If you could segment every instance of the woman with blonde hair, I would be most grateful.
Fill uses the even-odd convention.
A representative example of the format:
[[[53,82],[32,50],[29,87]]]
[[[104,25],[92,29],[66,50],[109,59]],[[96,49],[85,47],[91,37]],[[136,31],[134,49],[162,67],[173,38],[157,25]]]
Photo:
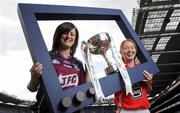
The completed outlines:
[[[150,89],[152,89],[148,87],[151,86],[152,82],[152,78],[153,76],[148,71],[144,70],[143,73],[146,79],[137,83],[133,84],[132,87],[133,91],[133,95],[130,94],[130,92],[127,96],[126,93],[124,89],[114,94],[115,99],[114,97],[114,102],[117,108],[117,113],[150,113],[149,109],[150,105],[149,103],[147,94]],[[134,67],[138,65],[137,61],[135,60],[137,51],[137,47],[135,42],[131,39],[127,39],[123,41],[120,46],[120,52],[122,56],[122,59],[124,63],[127,70]]]

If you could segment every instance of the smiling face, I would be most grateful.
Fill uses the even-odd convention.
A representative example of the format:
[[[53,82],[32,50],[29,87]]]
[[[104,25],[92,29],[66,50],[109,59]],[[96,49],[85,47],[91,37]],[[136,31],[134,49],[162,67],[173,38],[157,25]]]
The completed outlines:
[[[79,38],[79,34],[78,30],[74,24],[69,22],[65,22],[61,24],[56,28],[56,30],[54,34],[53,41],[52,50],[50,51],[54,51],[65,50],[70,49],[71,55],[73,56],[76,50],[78,43]]]
[[[125,62],[129,62],[135,59],[136,54],[137,50],[134,42],[130,41],[131,40],[127,40],[123,42],[120,49],[120,53],[122,54],[123,59]]]
[[[74,45],[76,38],[76,31],[74,27],[73,29],[68,32],[63,33],[61,36],[60,41],[62,45],[61,47],[65,49],[69,49]]]

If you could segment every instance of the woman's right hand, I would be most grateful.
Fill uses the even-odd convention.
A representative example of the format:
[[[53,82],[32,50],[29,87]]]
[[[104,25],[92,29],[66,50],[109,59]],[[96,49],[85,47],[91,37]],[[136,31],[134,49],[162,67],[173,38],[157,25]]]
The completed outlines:
[[[43,67],[43,66],[40,62],[36,62],[32,67],[30,70],[31,74],[31,79],[28,85],[27,86],[28,89],[32,92],[38,91],[37,90],[39,84],[39,80],[41,79],[39,79],[42,73]]]
[[[32,67],[30,70],[31,74],[31,79],[39,80],[39,78],[42,73],[43,66],[40,62],[36,62]]]

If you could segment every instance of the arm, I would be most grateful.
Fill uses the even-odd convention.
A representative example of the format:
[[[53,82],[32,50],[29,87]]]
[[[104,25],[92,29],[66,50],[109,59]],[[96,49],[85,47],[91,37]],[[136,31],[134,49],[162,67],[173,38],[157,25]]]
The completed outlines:
[[[89,73],[86,66],[85,67],[85,82],[90,82],[91,81]]]
[[[43,67],[42,64],[41,65],[38,61],[37,63],[35,63],[32,67],[30,71],[31,73],[31,79],[27,85],[27,89],[32,92],[38,91],[37,90],[39,85],[40,75],[41,77]]]

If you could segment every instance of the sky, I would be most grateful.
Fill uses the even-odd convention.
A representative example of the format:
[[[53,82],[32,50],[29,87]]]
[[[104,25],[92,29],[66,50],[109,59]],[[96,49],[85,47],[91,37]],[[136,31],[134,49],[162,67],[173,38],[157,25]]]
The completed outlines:
[[[132,15],[133,8],[138,8],[137,0],[0,0],[0,91],[9,95],[14,96],[19,99],[30,100],[35,100],[36,93],[32,93],[27,90],[26,86],[30,79],[30,74],[29,70],[33,64],[25,39],[17,12],[17,4],[20,3],[48,4],[63,5],[72,6],[95,7],[102,8],[121,9],[130,23],[131,23]],[[80,34],[80,41],[85,40],[85,41],[97,33],[102,32],[108,32],[113,37],[121,37],[121,32],[113,21],[71,21],[76,25],[79,30]],[[47,47],[49,50],[52,43],[52,36],[57,25],[57,23],[61,23],[64,21],[54,21],[48,22],[50,21],[41,22],[43,21],[38,21],[39,26]],[[77,51],[76,56],[79,57],[80,51]],[[115,42],[120,42],[117,38]],[[96,25],[97,29],[93,29]]]

